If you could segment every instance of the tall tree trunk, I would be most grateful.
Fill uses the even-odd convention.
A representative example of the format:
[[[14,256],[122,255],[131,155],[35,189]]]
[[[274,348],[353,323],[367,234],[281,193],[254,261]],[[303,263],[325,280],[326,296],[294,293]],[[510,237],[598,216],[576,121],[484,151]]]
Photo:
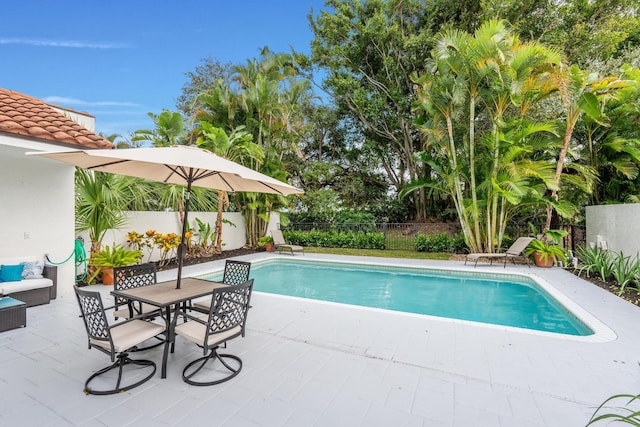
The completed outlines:
[[[216,221],[216,240],[214,246],[214,251],[217,255],[222,252],[222,236],[223,214],[223,208],[226,203],[227,197],[224,191],[220,190],[218,192],[218,211]]]
[[[563,145],[558,156],[555,177],[556,188],[551,191],[551,198],[554,202],[558,202],[558,194],[560,186],[560,179],[562,174],[573,132],[579,116],[579,111],[577,106],[573,106],[567,114],[567,120],[565,132],[563,140]],[[550,230],[553,213],[553,208],[549,203],[546,208],[546,218],[543,233]]]
[[[474,224],[474,232],[476,237],[475,241],[480,241],[481,237],[480,227],[480,223],[478,215],[478,209],[477,192],[475,174],[475,99],[475,95],[473,92],[470,97],[469,114],[469,155],[470,177],[470,190],[472,198],[472,204],[471,208],[472,220]]]

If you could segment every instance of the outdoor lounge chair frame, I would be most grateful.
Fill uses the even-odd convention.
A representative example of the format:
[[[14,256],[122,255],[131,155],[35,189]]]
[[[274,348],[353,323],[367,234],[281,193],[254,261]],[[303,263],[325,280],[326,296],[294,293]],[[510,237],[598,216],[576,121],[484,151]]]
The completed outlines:
[[[507,259],[510,259],[515,265],[515,258],[524,258],[526,261],[528,266],[531,266],[529,259],[523,253],[526,248],[534,239],[533,237],[520,237],[503,253],[471,253],[466,255],[465,260],[465,266],[468,260],[475,260],[474,267],[476,267],[479,259],[482,258],[488,258],[490,261],[490,265],[492,265],[494,259],[504,259],[504,268],[506,268]]]
[[[287,244],[285,240],[281,230],[271,230],[271,234],[272,236],[275,249],[280,253],[286,250],[292,255],[296,252],[301,252],[304,256],[304,248],[303,246]]]

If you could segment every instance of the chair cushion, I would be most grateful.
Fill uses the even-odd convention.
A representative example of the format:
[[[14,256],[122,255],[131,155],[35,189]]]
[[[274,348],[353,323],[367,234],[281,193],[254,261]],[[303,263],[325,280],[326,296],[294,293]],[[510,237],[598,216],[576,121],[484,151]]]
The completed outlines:
[[[175,333],[199,345],[204,343],[205,334],[207,326],[196,321],[188,321],[188,322],[175,326]],[[236,326],[231,329],[223,332],[215,333],[209,335],[208,346],[210,348],[215,346],[229,339],[241,334],[242,330],[241,326]],[[207,317],[201,319],[206,323]]]
[[[125,304],[124,308],[114,311],[114,318],[120,318],[129,319],[129,308]],[[161,310],[156,306],[150,304],[142,303],[141,307],[142,311],[142,314],[151,313]],[[139,314],[134,311],[134,316]]]
[[[155,336],[164,332],[166,326],[142,320],[135,320],[117,325],[111,328],[111,333],[115,352],[122,352],[128,350],[137,345]],[[92,345],[99,346],[108,350],[109,348],[109,342],[90,340]]]
[[[44,288],[53,286],[53,280],[46,278],[39,279],[34,279],[8,282],[4,282],[0,283],[0,293],[7,295],[17,292],[28,291],[28,290]]]
[[[194,307],[198,309],[209,311],[211,306],[211,297],[207,299],[201,300],[197,300],[193,302]]]

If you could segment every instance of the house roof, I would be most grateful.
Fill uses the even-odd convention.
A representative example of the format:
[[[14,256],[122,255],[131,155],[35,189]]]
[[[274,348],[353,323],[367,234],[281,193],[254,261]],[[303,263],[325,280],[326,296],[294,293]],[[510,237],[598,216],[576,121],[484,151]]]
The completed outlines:
[[[34,138],[68,144],[77,145],[87,148],[114,148],[112,143],[72,120],[43,101],[18,92],[0,88],[0,133],[16,134]]]

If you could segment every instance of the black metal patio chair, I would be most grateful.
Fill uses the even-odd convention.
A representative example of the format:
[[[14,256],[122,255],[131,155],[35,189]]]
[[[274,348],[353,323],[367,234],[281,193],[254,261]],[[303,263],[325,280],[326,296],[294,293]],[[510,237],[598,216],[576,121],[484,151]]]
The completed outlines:
[[[222,282],[229,285],[235,285],[243,283],[249,280],[251,264],[250,262],[233,260],[226,260],[225,265]],[[203,313],[209,313],[211,304],[211,299],[205,299],[207,300],[193,301],[193,309]]]
[[[126,290],[157,283],[157,271],[155,263],[148,263],[144,264],[140,264],[114,268],[114,290]],[[133,304],[129,303],[126,299],[116,296],[115,301],[114,318],[122,318],[126,319],[144,314],[153,317],[160,315],[158,308],[152,305],[143,303]]]
[[[215,289],[209,311],[208,316],[196,317],[185,312],[181,313],[187,321],[175,327],[176,334],[190,340],[203,349],[203,357],[194,360],[185,366],[182,377],[184,382],[198,386],[206,386],[218,384],[229,380],[237,375],[242,370],[242,360],[236,355],[218,353],[218,348],[232,339],[240,336],[244,336],[247,316],[253,284],[253,278],[243,283]],[[217,360],[221,364],[214,364]]]
[[[84,322],[88,338],[88,349],[94,348],[110,356],[112,364],[93,373],[85,382],[84,390],[86,394],[103,395],[114,394],[129,390],[142,384],[152,378],[156,370],[156,364],[150,360],[133,360],[128,357],[128,352],[147,340],[165,332],[165,326],[134,317],[110,326],[108,322],[100,292],[84,290],[75,286],[74,289]],[[151,367],[151,372],[141,379],[134,382],[122,380],[126,365],[135,365],[143,369]],[[109,388],[92,385],[98,383],[102,384],[115,382],[114,386]],[[112,378],[108,373],[117,368],[117,378]],[[134,379],[139,378],[140,368],[130,374],[135,375]]]

